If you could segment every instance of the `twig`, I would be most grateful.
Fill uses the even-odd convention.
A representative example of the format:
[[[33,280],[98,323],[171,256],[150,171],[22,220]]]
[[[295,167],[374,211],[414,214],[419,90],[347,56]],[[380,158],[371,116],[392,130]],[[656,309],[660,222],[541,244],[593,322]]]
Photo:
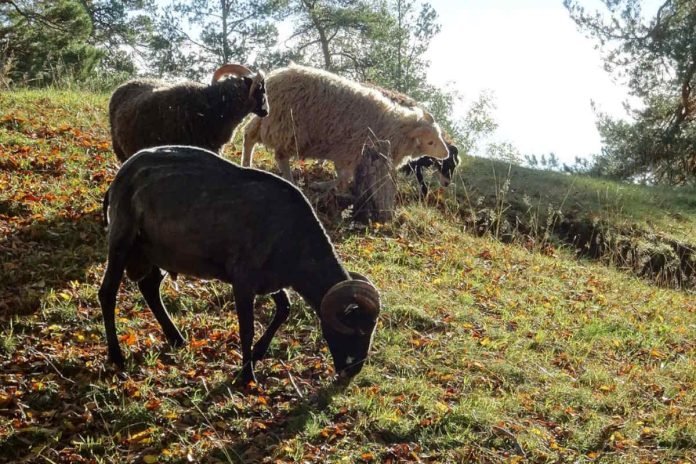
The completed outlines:
[[[75,381],[64,376],[48,357],[48,356],[35,349],[31,348],[27,351],[33,354],[37,354],[43,358],[55,371],[62,379],[73,384],[77,384],[76,383]]]
[[[517,440],[514,434],[508,430],[502,427],[497,426],[493,426],[492,429],[494,433],[501,434],[505,436],[510,440],[511,440],[515,448],[516,454],[526,459],[526,454],[524,450]]]
[[[299,396],[300,398],[304,398],[304,395],[299,388],[294,379],[290,371],[290,370],[285,363],[281,360],[280,359],[280,364],[286,369],[289,379],[292,385]]]

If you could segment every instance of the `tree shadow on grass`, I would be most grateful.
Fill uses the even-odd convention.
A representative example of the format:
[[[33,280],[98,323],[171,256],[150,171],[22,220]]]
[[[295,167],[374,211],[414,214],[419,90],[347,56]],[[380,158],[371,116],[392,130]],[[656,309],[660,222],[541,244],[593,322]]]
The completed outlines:
[[[13,315],[33,313],[40,309],[41,299],[51,289],[58,290],[65,287],[71,280],[85,280],[90,266],[105,259],[105,236],[99,212],[83,213],[77,212],[64,216],[53,217],[44,219],[38,218],[25,225],[13,227],[11,221],[27,222],[28,211],[13,211],[10,205],[0,203],[0,211],[10,211],[1,219],[7,222],[7,227],[0,230],[0,271],[2,275],[0,282],[0,318],[8,317]]]

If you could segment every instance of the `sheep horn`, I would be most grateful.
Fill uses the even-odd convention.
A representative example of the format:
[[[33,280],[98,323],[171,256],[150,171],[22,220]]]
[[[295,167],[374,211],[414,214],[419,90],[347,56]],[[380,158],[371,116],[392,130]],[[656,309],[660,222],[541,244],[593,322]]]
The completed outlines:
[[[265,73],[261,70],[259,70],[254,77],[252,83],[249,94],[251,98],[259,84],[265,80]]]
[[[242,65],[238,64],[225,64],[218,68],[214,73],[212,79],[212,83],[216,82],[223,76],[229,74],[233,74],[239,76],[244,76],[251,75],[252,71],[248,68]]]
[[[360,274],[356,272],[349,271],[349,276],[350,274],[351,279],[363,281],[372,284],[372,283],[367,277]]]
[[[330,327],[338,332],[348,335],[356,334],[357,330],[348,326],[339,320],[339,316],[345,314],[356,305],[365,317],[376,320],[380,311],[380,299],[379,294],[375,287],[368,281],[360,279],[341,281],[332,287],[324,297],[321,304],[320,313],[322,318]],[[356,275],[364,279],[364,277]]]

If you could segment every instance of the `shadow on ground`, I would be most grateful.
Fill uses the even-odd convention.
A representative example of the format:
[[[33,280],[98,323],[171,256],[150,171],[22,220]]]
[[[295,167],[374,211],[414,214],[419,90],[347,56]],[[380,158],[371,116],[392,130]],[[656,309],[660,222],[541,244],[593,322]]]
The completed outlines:
[[[41,298],[51,289],[58,290],[65,287],[71,280],[85,280],[90,266],[105,259],[104,247],[105,235],[98,212],[88,213],[72,213],[69,217],[35,218],[28,215],[28,211],[14,209],[6,202],[0,205],[0,220],[10,222],[14,220],[30,220],[28,224],[17,227],[8,226],[9,232],[0,229],[0,270],[3,276],[0,280],[0,317],[33,313],[40,309]]]

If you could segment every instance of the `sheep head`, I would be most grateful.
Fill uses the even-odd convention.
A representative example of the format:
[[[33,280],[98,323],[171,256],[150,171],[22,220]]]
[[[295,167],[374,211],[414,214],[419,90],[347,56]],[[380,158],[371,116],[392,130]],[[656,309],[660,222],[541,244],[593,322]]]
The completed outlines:
[[[248,68],[239,64],[225,64],[216,70],[213,75],[211,85],[213,85],[219,81],[225,76],[231,75],[236,76],[244,80],[249,89],[248,96],[248,100],[253,109],[252,111],[260,117],[264,117],[268,115],[269,108],[265,88],[265,73],[260,70],[255,74]]]
[[[332,355],[339,381],[347,382],[361,371],[368,354],[380,309],[380,298],[379,293],[372,283],[366,278],[356,273],[350,273],[352,278],[338,283],[328,290],[321,303],[320,314],[323,335],[326,340]]]
[[[445,159],[449,154],[447,145],[443,138],[438,124],[433,122],[426,116],[422,116],[412,123],[406,134],[410,140],[412,149],[414,153],[423,154],[427,155],[436,159]]]
[[[449,155],[444,161],[443,159],[440,163],[439,160],[437,165],[440,183],[446,187],[450,184],[455,168],[459,165],[458,148],[453,145],[448,143],[447,146]]]

